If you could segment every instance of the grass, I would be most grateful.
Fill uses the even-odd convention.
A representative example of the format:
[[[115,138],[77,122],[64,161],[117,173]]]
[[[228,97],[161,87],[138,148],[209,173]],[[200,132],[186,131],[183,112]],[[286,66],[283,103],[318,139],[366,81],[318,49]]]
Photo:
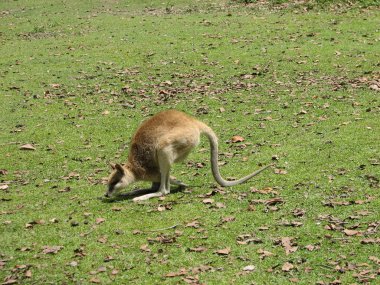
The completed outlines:
[[[73,1],[19,1],[1,1],[0,102],[2,106],[0,130],[1,205],[0,226],[0,282],[7,284],[92,284],[175,284],[179,283],[206,284],[329,284],[378,283],[379,265],[379,128],[379,58],[378,9],[369,2],[360,1],[352,6],[317,6],[257,4],[244,5],[240,2],[189,1]],[[189,156],[188,163],[177,165],[172,173],[191,186],[185,191],[174,193],[161,200],[154,199],[142,204],[121,200],[110,203],[100,198],[104,194],[109,162],[126,161],[129,140],[139,123],[154,113],[169,108],[183,110],[209,124],[219,136],[223,177],[240,177],[277,157],[275,171],[267,171],[248,183],[227,189],[217,188],[210,171],[207,143],[204,138],[199,148]],[[258,243],[239,244],[245,233]],[[244,143],[228,143],[235,134],[245,138]],[[259,203],[280,197],[284,202],[272,205]],[[35,151],[19,150],[24,144],[33,144]],[[292,245],[284,245],[286,236],[292,238]],[[255,265],[253,272],[242,270],[249,265]],[[227,248],[231,251],[221,255],[215,252]],[[211,204],[203,203],[206,198],[213,199]],[[141,182],[132,188],[148,186]],[[267,257],[260,250],[271,252]]]

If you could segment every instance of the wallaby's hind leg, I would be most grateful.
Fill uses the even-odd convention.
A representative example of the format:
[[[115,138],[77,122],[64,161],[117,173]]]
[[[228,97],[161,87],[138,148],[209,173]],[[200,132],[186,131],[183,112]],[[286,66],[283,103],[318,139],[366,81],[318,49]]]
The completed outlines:
[[[170,193],[170,177],[171,157],[170,152],[166,152],[165,150],[159,150],[157,153],[158,162],[161,175],[161,182],[160,187],[158,191],[165,195]]]
[[[159,197],[170,193],[170,158],[171,158],[169,154],[163,150],[159,150],[157,153],[158,162],[160,171],[161,177],[160,185],[158,191],[154,193],[148,194],[134,198],[133,201],[140,201],[147,200],[154,197]],[[154,182],[151,187],[155,186]]]

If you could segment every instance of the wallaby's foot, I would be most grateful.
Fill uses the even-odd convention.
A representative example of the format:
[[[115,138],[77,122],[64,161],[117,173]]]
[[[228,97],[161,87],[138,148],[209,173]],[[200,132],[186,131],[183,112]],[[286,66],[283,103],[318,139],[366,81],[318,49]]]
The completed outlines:
[[[163,196],[163,193],[159,192],[154,192],[156,193],[152,193],[140,196],[133,198],[134,203],[135,202],[144,201],[154,197],[159,197]]]

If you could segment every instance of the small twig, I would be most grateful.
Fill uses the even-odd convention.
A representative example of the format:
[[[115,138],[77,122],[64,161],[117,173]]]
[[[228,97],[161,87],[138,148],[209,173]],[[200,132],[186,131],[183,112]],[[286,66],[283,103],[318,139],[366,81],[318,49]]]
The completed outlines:
[[[8,143],[4,143],[0,144],[0,146],[12,145],[17,144],[21,144],[21,142],[6,142]]]
[[[328,269],[333,271],[336,269],[334,267],[322,264],[318,264],[318,266]]]
[[[344,237],[338,238],[340,237],[334,237],[331,239],[335,240],[339,240],[348,241],[349,239]]]
[[[180,225],[178,224],[168,227],[154,230],[149,230],[146,232],[157,232],[166,230],[171,229],[173,229],[177,227],[178,226]]]

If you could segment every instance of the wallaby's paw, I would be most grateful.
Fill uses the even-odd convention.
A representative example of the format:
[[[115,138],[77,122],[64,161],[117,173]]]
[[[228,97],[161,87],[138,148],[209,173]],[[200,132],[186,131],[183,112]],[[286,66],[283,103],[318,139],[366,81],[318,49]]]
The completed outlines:
[[[139,202],[142,201],[150,199],[148,198],[144,198],[144,196],[138,196],[140,197],[136,197],[132,199],[134,202]]]
[[[135,202],[144,201],[154,197],[159,197],[163,195],[161,192],[155,192],[157,193],[153,193],[140,196],[133,198],[134,203]]]

